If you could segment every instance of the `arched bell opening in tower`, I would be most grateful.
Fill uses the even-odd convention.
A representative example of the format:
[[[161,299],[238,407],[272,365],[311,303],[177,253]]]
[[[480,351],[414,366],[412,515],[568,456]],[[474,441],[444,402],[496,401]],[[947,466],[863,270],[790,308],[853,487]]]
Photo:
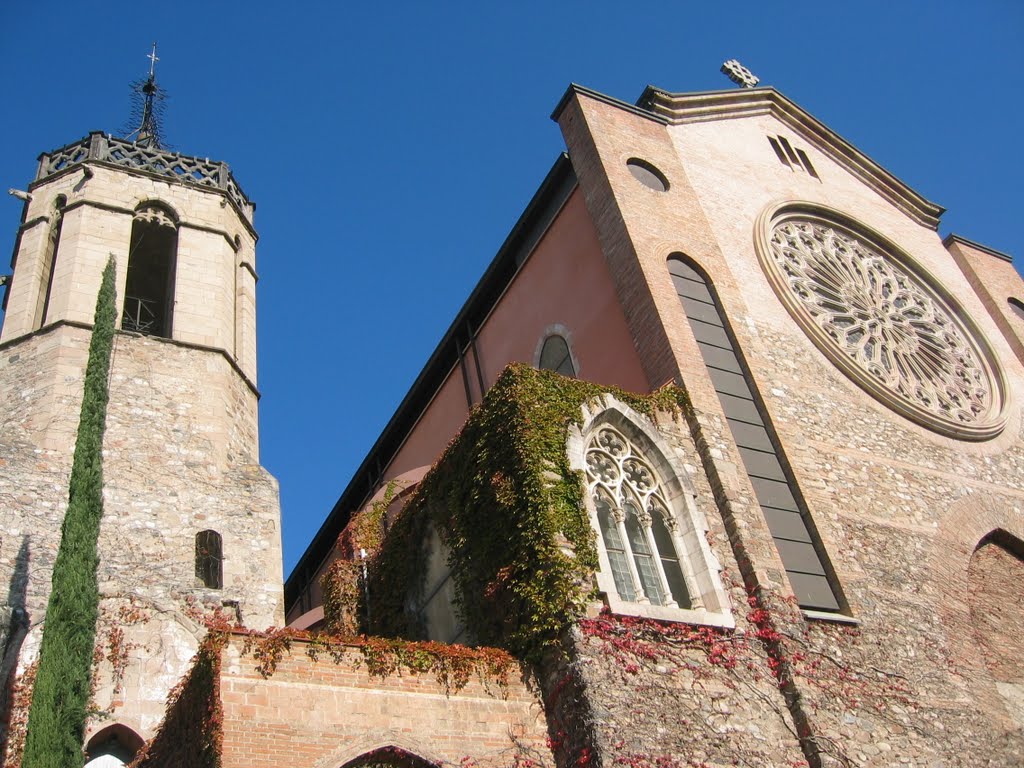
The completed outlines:
[[[175,268],[177,244],[177,222],[173,212],[157,204],[149,203],[139,207],[133,222],[121,330],[133,331],[145,335],[170,338],[172,331]]]

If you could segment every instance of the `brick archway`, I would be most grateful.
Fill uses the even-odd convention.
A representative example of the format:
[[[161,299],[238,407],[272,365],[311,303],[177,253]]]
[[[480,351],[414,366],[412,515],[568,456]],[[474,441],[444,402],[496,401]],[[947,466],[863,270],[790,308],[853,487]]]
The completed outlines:
[[[362,738],[350,742],[316,763],[314,768],[435,768],[442,764],[442,759],[425,744],[418,740],[390,730],[380,730],[365,733]]]
[[[436,768],[438,764],[427,760],[403,749],[395,746],[384,746],[373,750],[345,763],[341,768]]]

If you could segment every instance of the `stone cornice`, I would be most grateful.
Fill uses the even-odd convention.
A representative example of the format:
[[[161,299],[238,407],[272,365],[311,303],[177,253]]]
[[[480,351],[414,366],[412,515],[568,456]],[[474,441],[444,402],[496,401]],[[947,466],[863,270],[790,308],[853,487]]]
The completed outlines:
[[[818,149],[921,225],[936,229],[944,208],[929,201],[789,99],[772,87],[675,94],[648,85],[634,109],[648,110],[672,125],[747,117],[753,115],[770,114],[809,141]]]
[[[135,210],[125,207],[88,199],[81,199],[70,203],[63,208],[63,212],[67,213],[80,207],[90,207],[131,217],[135,215]],[[182,220],[177,223],[179,227],[205,232],[223,237],[233,250],[237,250],[236,243],[228,232],[222,229],[200,224],[192,223],[186,220]]]
[[[258,400],[262,395],[253,380],[244,372],[230,353],[224,348],[162,337],[147,336],[134,332],[116,329],[116,336],[150,339],[149,340],[218,355],[224,358]],[[72,320],[58,320],[31,332],[12,338],[0,343],[0,351],[5,351],[33,337],[45,335],[61,327],[70,327],[92,332],[93,324]]]

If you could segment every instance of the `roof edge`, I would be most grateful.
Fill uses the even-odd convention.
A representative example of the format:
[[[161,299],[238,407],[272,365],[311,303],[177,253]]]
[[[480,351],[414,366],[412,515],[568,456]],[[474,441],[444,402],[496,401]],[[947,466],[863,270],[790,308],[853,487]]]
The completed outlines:
[[[545,212],[552,207],[560,209],[576,187],[574,170],[566,152],[561,152],[492,260],[404,397],[357,469],[343,492],[291,571],[284,584],[286,610],[298,596],[299,582],[304,576],[310,578],[321,566],[333,547],[336,539],[351,513],[359,508],[373,494],[375,480],[400,449],[405,438],[458,359],[451,357],[459,336],[474,319],[485,318],[518,272],[520,249],[525,243],[532,249],[540,239],[530,242],[530,233],[537,227],[546,227]]]
[[[562,112],[571,98],[576,95],[582,95],[618,108],[649,120],[665,125],[669,124],[669,119],[646,108],[639,103],[633,104],[619,100],[607,95],[575,83],[571,83],[559,100],[550,116],[553,121],[557,122]]]
[[[952,243],[961,243],[974,249],[978,250],[1002,260],[1012,263],[1014,258],[1008,254],[989,247],[961,236],[954,233],[951,233],[942,240],[943,245],[948,248]]]

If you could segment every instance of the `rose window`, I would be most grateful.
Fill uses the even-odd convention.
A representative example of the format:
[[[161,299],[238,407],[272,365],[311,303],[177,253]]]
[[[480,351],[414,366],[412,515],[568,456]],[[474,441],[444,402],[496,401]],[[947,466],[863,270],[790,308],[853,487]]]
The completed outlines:
[[[758,253],[776,291],[796,319],[828,357],[859,384],[888,405],[935,430],[957,437],[980,439],[996,434],[1000,428],[1001,389],[993,358],[979,335],[971,332],[968,322],[949,309],[952,302],[892,247],[886,246],[880,236],[863,236],[837,218],[796,214],[778,219],[766,234]]]

